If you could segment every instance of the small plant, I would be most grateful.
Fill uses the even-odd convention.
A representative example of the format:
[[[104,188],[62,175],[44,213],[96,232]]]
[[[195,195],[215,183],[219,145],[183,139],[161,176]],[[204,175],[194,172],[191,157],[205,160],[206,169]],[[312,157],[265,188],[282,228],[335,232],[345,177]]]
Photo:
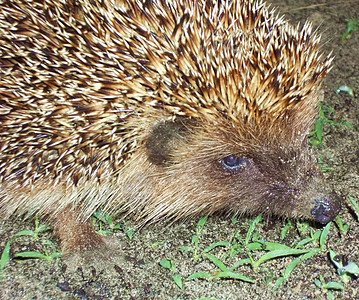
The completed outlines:
[[[203,255],[205,256],[204,257],[210,260],[215,266],[219,268],[220,271],[216,272],[212,274],[207,272],[195,272],[185,279],[187,280],[198,279],[198,278],[211,280],[215,278],[224,278],[231,279],[240,280],[252,283],[256,282],[254,280],[243,275],[235,272],[233,270],[242,264],[244,264],[244,259],[240,261],[243,263],[238,263],[233,266],[229,268],[219,259],[213,255],[207,253]],[[248,263],[248,259],[245,262]]]
[[[314,127],[314,131],[313,131],[309,134],[309,138],[311,138],[310,143],[313,145],[318,145],[322,143],[323,139],[323,129],[324,123],[328,123],[337,126],[335,125],[340,125],[345,126],[352,130],[354,129],[352,125],[348,123],[343,117],[342,120],[338,122],[338,121],[331,120],[326,117],[326,113],[335,113],[334,109],[330,108],[330,107],[320,103],[319,108],[319,116],[315,123]]]
[[[345,284],[348,283],[353,275],[358,276],[359,274],[359,269],[358,265],[354,262],[350,260],[349,260],[344,256],[338,256],[333,250],[329,250],[329,255],[330,259],[335,266],[337,270],[337,272],[340,277]]]
[[[231,244],[227,241],[221,241],[213,243],[201,251],[200,252],[198,244],[200,235],[207,220],[207,217],[202,217],[198,222],[196,228],[196,233],[192,237],[191,242],[192,246],[185,246],[178,250],[183,252],[185,251],[193,253],[193,259],[195,263],[201,258],[210,260],[220,271],[213,274],[206,272],[196,272],[190,275],[186,280],[198,279],[199,278],[212,280],[211,279],[215,278],[227,278],[241,280],[253,283],[253,280],[243,275],[234,272],[233,270],[242,264],[250,262],[246,259],[242,260],[230,268],[227,268],[223,262],[215,256],[209,253],[212,250],[218,247],[222,247],[231,248]]]
[[[161,259],[160,264],[163,267],[171,271],[172,275],[172,278],[176,284],[180,289],[183,289],[182,277],[176,270],[175,264],[173,260],[167,259]]]
[[[191,242],[192,246],[185,246],[178,250],[183,251],[192,252],[193,254],[193,259],[195,263],[197,262],[206,249],[199,253],[199,249],[198,244],[201,232],[202,232],[204,226],[207,221],[207,217],[205,216],[206,217],[202,217],[198,222],[196,226],[196,232],[192,237]]]
[[[14,255],[15,258],[31,258],[35,259],[38,258],[43,259],[49,262],[53,259],[61,256],[61,253],[56,251],[49,253],[46,246],[53,246],[53,242],[52,244],[51,242],[47,244],[43,241],[42,245],[45,246],[44,249],[44,253],[39,252],[35,251],[31,251],[19,252]]]
[[[309,223],[307,222],[302,222],[298,220],[296,223],[296,228],[298,232],[301,237],[306,236],[308,231],[310,228]]]
[[[290,220],[287,220],[287,224],[283,227],[281,233],[280,240],[283,241],[285,237],[289,230],[294,228]]]
[[[327,290],[344,290],[344,288],[343,284],[334,281],[330,281],[326,282],[321,274],[320,276],[319,274],[319,279],[316,279],[314,283],[315,283],[316,286],[320,288],[326,293],[326,297],[329,299],[336,299],[336,297],[329,291]]]
[[[50,240],[46,239],[42,240],[41,239],[41,244],[44,249],[44,253],[39,252],[35,251],[31,251],[19,252],[14,255],[14,257],[21,258],[39,258],[44,259],[49,262],[53,259],[61,256],[61,253],[56,251],[49,253],[47,249],[49,246],[54,247],[54,245]],[[39,238],[39,234],[44,232],[50,229],[51,227],[45,224],[40,225],[39,222],[38,216],[36,216],[35,219],[35,230],[24,230],[17,233],[12,237],[27,236],[31,236],[34,240],[38,240]]]
[[[338,94],[341,92],[344,92],[348,94],[350,97],[354,97],[354,92],[352,88],[346,85],[342,85],[335,91],[337,95]]]
[[[52,228],[46,224],[39,225],[39,220],[37,214],[35,217],[35,230],[24,230],[19,232],[14,235],[14,237],[25,236],[30,236],[35,240],[37,240],[40,233],[44,232]]]
[[[98,211],[97,211],[93,214],[92,218],[93,222],[98,222],[100,228],[97,232],[98,234],[103,235],[109,235],[113,234],[115,230],[120,230],[124,232],[131,241],[132,239],[134,234],[134,230],[133,228],[128,226],[126,221],[124,220],[123,219],[122,224],[115,224],[110,214],[109,213],[105,213]],[[107,227],[110,229],[103,229],[103,227]]]
[[[206,220],[202,218],[197,224],[196,233],[192,239],[193,246],[186,246],[180,249],[182,251],[188,251],[194,253],[196,263],[200,258],[210,260],[219,270],[215,272],[196,272],[190,275],[186,280],[197,279],[199,278],[211,280],[214,278],[227,278],[245,281],[253,283],[254,280],[234,271],[242,265],[250,265],[256,273],[260,266],[267,261],[275,259],[279,257],[294,256],[298,256],[289,263],[282,275],[275,282],[275,288],[282,284],[288,278],[295,267],[302,262],[312,257],[319,252],[323,252],[331,225],[331,221],[321,230],[314,231],[310,228],[309,237],[305,237],[300,240],[295,242],[292,247],[278,243],[265,241],[260,239],[258,233],[255,229],[258,224],[262,219],[261,214],[247,224],[248,228],[245,238],[241,239],[239,229],[235,234],[231,241],[221,241],[213,243],[201,251],[199,251],[198,238]],[[210,252],[219,246],[228,249],[227,255],[221,260]],[[304,222],[297,222],[297,228],[301,236],[306,236],[309,229],[308,223]],[[247,257],[240,259],[231,266],[226,266],[225,259],[232,259],[240,253],[244,253]],[[289,228],[293,228],[292,224],[289,222],[281,234],[282,240]],[[302,249],[309,244],[317,245],[315,247],[307,249]],[[266,252],[256,259],[253,258],[263,251]]]
[[[309,134],[309,138],[311,138],[310,143],[313,145],[318,145],[322,143],[323,139],[323,129],[324,123],[328,123],[334,125],[340,125],[345,126],[353,130],[353,126],[344,119],[343,118],[340,122],[328,119],[325,115],[327,113],[334,113],[335,111],[331,108],[321,103],[319,106],[319,116],[315,123],[314,127],[314,131],[313,131]]]
[[[318,159],[318,161],[317,161],[320,168],[323,173],[327,172],[327,171],[331,170],[331,167],[326,167],[323,165],[323,161],[321,156],[319,156]]]
[[[348,198],[352,205],[354,209],[354,211],[357,217],[357,221],[359,222],[359,207],[355,200],[349,195],[348,194]]]
[[[314,233],[311,229],[309,238],[305,238],[298,242],[294,249],[300,248],[309,243],[313,243],[317,241],[319,242],[319,247],[313,248],[302,254],[289,263],[282,275],[276,281],[274,285],[274,289],[277,289],[283,282],[287,280],[290,274],[297,265],[306,260],[312,257],[316,254],[323,251],[330,228],[332,222],[330,222],[322,229],[324,230],[319,230]]]
[[[359,19],[355,20],[356,19],[351,19],[347,17],[345,19],[347,23],[347,28],[345,32],[341,37],[342,42],[343,41],[347,39],[351,33],[357,30],[358,29]]]
[[[349,225],[345,224],[343,224],[341,219],[339,215],[335,218],[335,222],[339,230],[341,238],[342,237],[346,235],[349,229]]]

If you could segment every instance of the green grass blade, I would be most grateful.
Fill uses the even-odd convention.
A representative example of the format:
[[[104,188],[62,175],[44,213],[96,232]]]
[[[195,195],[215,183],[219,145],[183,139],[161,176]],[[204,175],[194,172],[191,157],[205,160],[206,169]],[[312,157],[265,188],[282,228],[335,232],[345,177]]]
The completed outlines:
[[[243,259],[234,264],[230,269],[229,267],[229,271],[233,271],[240,266],[246,264],[251,264],[251,260],[248,258],[244,259]]]
[[[212,278],[211,274],[210,274],[206,272],[196,272],[190,275],[190,276],[186,278],[186,281],[189,280],[201,278],[199,279],[207,279]]]
[[[220,242],[216,242],[205,248],[202,252],[203,253],[204,253],[208,252],[217,247],[221,246],[225,247],[229,247],[230,245],[230,243],[226,241],[218,241]]]
[[[180,289],[183,289],[182,277],[181,276],[179,273],[177,273],[172,276],[172,277],[174,281]]]
[[[1,255],[0,262],[0,270],[3,270],[5,266],[10,260],[10,242],[8,241],[5,246],[3,251]]]
[[[320,252],[320,249],[318,248],[314,248],[316,249],[313,249],[303,255],[300,256],[295,259],[290,263],[288,265],[283,274],[284,279],[286,279],[288,278],[290,274],[297,265],[303,261],[308,259],[315,255],[316,253]]]
[[[240,280],[248,282],[253,283],[256,281],[252,279],[240,274],[228,271],[224,272],[222,272],[212,277],[215,278],[227,278]]]
[[[41,253],[33,251],[29,251],[25,252],[20,252],[15,254],[14,257],[29,258],[39,258],[43,259],[48,260],[48,257],[45,255]]]
[[[228,271],[227,267],[225,266],[223,262],[213,255],[209,254],[205,254],[204,256],[217,266],[222,272]]]
[[[251,238],[256,226],[262,219],[262,215],[261,214],[257,216],[251,223],[247,233],[245,241],[245,245],[247,245],[249,242]]]
[[[332,222],[329,222],[324,228],[321,233],[319,241],[320,248],[323,252],[323,248],[329,232],[330,228]]]
[[[268,260],[278,257],[296,255],[303,254],[309,252],[309,250],[295,249],[289,249],[287,250],[277,250],[271,251],[267,253],[262,256],[256,261],[255,261],[253,265],[254,269],[256,269],[260,266],[259,265]]]

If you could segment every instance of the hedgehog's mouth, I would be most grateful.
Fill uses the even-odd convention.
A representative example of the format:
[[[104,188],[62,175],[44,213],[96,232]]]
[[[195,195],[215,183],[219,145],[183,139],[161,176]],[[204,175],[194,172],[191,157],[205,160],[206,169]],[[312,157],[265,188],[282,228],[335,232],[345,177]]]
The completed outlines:
[[[333,191],[330,195],[319,199],[315,199],[315,202],[314,207],[311,211],[311,215],[319,222],[324,224],[327,223],[335,218],[339,212],[341,208],[341,201],[339,196],[334,192]]]

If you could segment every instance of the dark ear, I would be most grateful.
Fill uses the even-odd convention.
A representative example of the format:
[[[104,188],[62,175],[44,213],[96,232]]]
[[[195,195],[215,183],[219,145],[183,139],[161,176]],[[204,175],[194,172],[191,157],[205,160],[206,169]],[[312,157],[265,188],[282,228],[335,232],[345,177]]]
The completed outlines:
[[[179,141],[185,139],[188,135],[190,130],[190,126],[194,124],[194,121],[188,118],[177,118],[174,120],[163,120],[159,122],[154,126],[152,131],[147,140],[146,146],[149,160],[153,163],[157,165],[162,165],[167,163],[170,161],[171,151],[176,145]]]

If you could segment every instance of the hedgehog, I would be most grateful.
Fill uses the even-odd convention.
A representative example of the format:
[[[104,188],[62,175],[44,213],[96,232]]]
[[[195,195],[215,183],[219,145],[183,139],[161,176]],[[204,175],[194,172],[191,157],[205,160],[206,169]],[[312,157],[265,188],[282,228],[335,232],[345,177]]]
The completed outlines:
[[[263,2],[251,0],[86,0],[36,1],[14,0],[3,1],[0,10],[0,182],[0,213],[5,221],[15,217],[29,217],[36,214],[48,221],[59,239],[63,253],[72,253],[95,249],[104,242],[91,225],[90,217],[96,210],[129,217],[139,224],[148,224],[163,220],[174,221],[217,212],[238,215],[263,213],[270,217],[299,218],[325,223],[333,219],[341,209],[340,198],[326,181],[308,145],[307,136],[315,120],[319,102],[323,97],[321,82],[330,69],[333,57],[320,52],[320,37],[308,22],[301,27],[294,27]]]

